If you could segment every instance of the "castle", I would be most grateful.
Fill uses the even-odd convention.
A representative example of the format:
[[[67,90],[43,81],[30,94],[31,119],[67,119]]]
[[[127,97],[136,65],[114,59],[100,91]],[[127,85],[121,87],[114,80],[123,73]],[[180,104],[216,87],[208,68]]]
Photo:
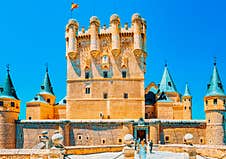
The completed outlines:
[[[190,133],[194,135],[194,143],[199,144],[224,145],[226,141],[226,122],[225,115],[226,97],[220,77],[215,62],[213,68],[213,72],[207,88],[207,93],[204,99],[204,105],[206,116],[206,120],[192,120],[192,97],[187,84],[183,96],[178,92],[166,64],[160,84],[151,83],[144,89],[144,76],[146,69],[146,58],[147,54],[146,45],[146,21],[138,14],[132,15],[132,24],[130,28],[127,23],[121,28],[120,19],[118,15],[114,14],[110,18],[110,26],[108,29],[105,24],[101,29],[99,20],[96,16],[90,17],[90,25],[88,31],[83,28],[79,31],[79,25],[77,21],[72,19],[67,23],[65,36],[66,42],[67,78],[67,96],[57,103],[47,67],[44,80],[40,90],[34,98],[26,103],[26,120],[18,120],[18,116],[20,112],[20,101],[16,94],[8,69],[5,83],[1,89],[0,100],[0,148],[31,148],[38,143],[38,135],[44,130],[48,130],[50,135],[56,130],[60,130],[64,137],[64,144],[69,146],[78,145],[119,145],[123,144],[123,138],[127,133],[132,134],[136,139],[141,138],[152,140],[155,144],[160,143],[172,143],[176,144],[183,143],[183,138],[185,134]]]

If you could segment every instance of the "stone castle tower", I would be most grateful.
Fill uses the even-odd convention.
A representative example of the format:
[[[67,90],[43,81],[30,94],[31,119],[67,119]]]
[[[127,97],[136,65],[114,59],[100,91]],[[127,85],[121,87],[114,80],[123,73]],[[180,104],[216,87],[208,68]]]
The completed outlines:
[[[213,72],[210,81],[207,86],[207,93],[204,98],[205,111],[206,115],[206,143],[212,145],[221,145],[225,144],[225,117],[226,107],[225,109],[226,103],[226,95],[225,95],[222,83],[217,69],[216,62],[214,64]]]
[[[147,118],[168,119],[178,119],[191,120],[192,118],[192,97],[190,91],[188,87],[188,84],[186,84],[185,91],[183,95],[183,96],[177,91],[176,86],[170,73],[167,64],[165,64],[164,70],[160,84],[157,85],[153,82],[148,85],[145,89],[145,117]]]
[[[26,118],[30,120],[33,119],[33,120],[38,119],[54,119],[54,110],[55,100],[56,98],[54,94],[52,85],[50,79],[48,71],[48,68],[46,68],[46,72],[44,78],[43,83],[41,86],[40,92],[37,94],[35,96],[32,100],[26,103]]]
[[[110,18],[110,27],[103,26],[103,28],[100,28],[100,22],[98,18],[94,16],[90,18],[90,26],[86,32],[84,28],[80,31],[78,31],[79,25],[76,20],[70,20],[66,27],[66,47],[67,69],[67,97],[66,118],[71,119],[136,119],[144,116],[145,112],[144,99],[144,81],[146,50],[145,51],[146,35],[146,21],[138,14],[134,14],[132,17],[132,26],[128,28],[128,24],[125,24],[124,28],[121,27],[119,15],[113,14]]]
[[[15,148],[16,144],[16,119],[17,121],[19,116],[20,110],[20,101],[18,97],[17,96],[16,91],[13,85],[13,82],[12,82],[9,69],[8,68],[6,78],[3,86],[1,87],[0,88],[0,149],[7,148]]]

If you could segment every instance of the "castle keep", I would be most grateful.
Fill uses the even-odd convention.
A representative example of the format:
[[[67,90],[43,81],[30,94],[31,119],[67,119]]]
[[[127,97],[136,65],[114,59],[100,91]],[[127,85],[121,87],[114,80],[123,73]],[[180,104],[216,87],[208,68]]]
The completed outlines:
[[[214,63],[212,76],[208,85],[206,94],[204,98],[204,107],[206,115],[206,120],[192,120],[192,96],[187,83],[185,86],[185,90],[183,94],[177,91],[176,87],[167,65],[165,65],[162,78],[159,84],[152,82],[144,89],[144,76],[146,68],[146,58],[147,54],[146,45],[146,21],[138,14],[133,15],[131,21],[131,27],[126,23],[123,28],[118,15],[114,14],[110,18],[110,26],[101,26],[100,20],[96,16],[90,17],[90,27],[86,30],[83,28],[79,31],[79,23],[75,20],[71,19],[66,26],[65,38],[66,42],[67,78],[67,94],[61,101],[57,102],[51,82],[48,67],[46,70],[43,83],[41,85],[40,90],[35,97],[26,103],[26,120],[17,120],[20,109],[20,101],[17,95],[11,79],[9,70],[7,70],[7,75],[4,84],[1,88],[0,101],[0,148],[31,148],[38,143],[38,135],[44,130],[48,130],[50,137],[56,130],[60,130],[64,137],[64,144],[69,146],[80,145],[119,145],[123,144],[123,138],[127,133],[132,134],[137,139],[145,138],[151,140],[155,143],[171,143],[178,144],[184,142],[183,138],[185,134],[190,133],[194,136],[194,144],[204,144],[221,145],[225,144],[225,114],[226,98],[221,80],[218,71],[216,63]],[[9,135],[8,131],[14,133]]]

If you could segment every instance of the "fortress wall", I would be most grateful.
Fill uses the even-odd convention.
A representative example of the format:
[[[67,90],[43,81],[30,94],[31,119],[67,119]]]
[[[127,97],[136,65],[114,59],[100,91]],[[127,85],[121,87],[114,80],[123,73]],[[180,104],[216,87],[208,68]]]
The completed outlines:
[[[49,132],[48,136],[51,137],[54,133],[55,130],[59,130],[64,137],[64,144],[68,146],[73,146],[78,145],[82,146],[97,145],[120,145],[124,143],[123,139],[125,135],[129,133],[133,134],[133,128],[131,123],[127,122],[121,122],[106,120],[95,120],[97,121],[83,120],[84,121],[78,120],[71,121],[65,120],[36,120],[34,121],[24,120],[17,122],[16,131],[16,148],[31,148],[39,143],[39,137],[42,131],[46,130]]]
[[[82,145],[86,146],[95,145],[119,145],[123,144],[123,140],[125,135],[129,133],[131,134],[133,132],[132,129],[132,124],[127,123],[113,122],[106,122],[95,123],[91,122],[83,123],[77,123],[73,122],[71,123],[70,132],[70,145]]]
[[[184,143],[184,139],[183,139],[186,134],[189,133],[193,135],[193,143],[196,144],[205,144],[206,132],[206,126],[203,124],[196,124],[190,123],[182,124],[168,124],[162,123],[160,130],[160,139],[162,143],[169,143],[178,144],[182,144]]]
[[[22,148],[29,149],[33,147],[37,144],[39,143],[39,136],[40,136],[42,131],[46,130],[50,133],[47,135],[51,137],[54,133],[55,130],[59,130],[59,122],[53,123],[55,122],[48,123],[50,122],[46,123],[41,121],[26,121],[28,122],[22,121],[24,122],[18,122],[16,128],[16,148]]]

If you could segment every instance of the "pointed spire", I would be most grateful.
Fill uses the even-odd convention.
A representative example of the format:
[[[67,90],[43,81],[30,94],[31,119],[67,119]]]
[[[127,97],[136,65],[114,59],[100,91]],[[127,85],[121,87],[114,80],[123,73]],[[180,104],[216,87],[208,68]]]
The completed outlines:
[[[10,76],[10,71],[8,63],[7,65],[7,73],[6,77],[2,90],[1,96],[8,98],[13,98],[18,99],[18,97],[17,97],[15,88],[14,88],[12,80]]]
[[[41,86],[41,92],[39,93],[43,94],[47,94],[45,93],[50,94],[54,95],[53,88],[51,84],[50,78],[48,72],[48,65],[46,65],[46,71],[43,84]]]
[[[191,95],[188,85],[188,83],[186,83],[184,95],[183,96],[191,97]]]
[[[165,67],[163,75],[161,80],[160,85],[159,87],[160,91],[165,92],[177,92],[175,85],[170,74],[168,70],[167,63],[165,63]]]
[[[218,71],[216,64],[216,58],[214,58],[214,66],[212,75],[210,81],[207,86],[207,92],[206,96],[225,96],[224,90],[223,87]]]

